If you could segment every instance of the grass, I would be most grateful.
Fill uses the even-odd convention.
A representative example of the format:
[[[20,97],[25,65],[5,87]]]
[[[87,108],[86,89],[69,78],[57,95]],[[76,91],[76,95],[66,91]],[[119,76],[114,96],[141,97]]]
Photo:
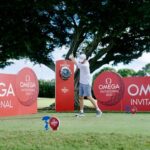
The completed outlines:
[[[38,98],[38,108],[40,109],[41,108],[48,107],[55,102],[55,99],[53,98]]]
[[[57,113],[50,111],[41,111],[36,114],[22,116],[8,117],[0,118],[0,150],[7,150],[5,149],[14,150],[71,150],[86,150],[146,150],[150,150],[150,118],[149,113],[138,113],[134,115],[130,114],[120,113],[104,113],[101,118],[95,118],[95,112],[87,113],[85,117],[79,118],[74,117],[74,113]],[[44,115],[57,116],[59,119],[61,124],[59,130],[55,132],[50,130],[46,131],[44,129],[44,122],[41,120]]]
[[[38,108],[40,109],[41,108],[48,107],[55,102],[55,99],[53,98],[38,98]],[[85,100],[85,105],[90,107],[94,107],[93,106],[90,102],[91,101]]]

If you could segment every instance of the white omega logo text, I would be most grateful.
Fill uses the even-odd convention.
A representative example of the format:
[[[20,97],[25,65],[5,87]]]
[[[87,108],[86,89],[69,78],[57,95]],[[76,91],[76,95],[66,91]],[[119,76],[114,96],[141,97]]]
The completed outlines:
[[[110,78],[106,78],[105,81],[106,84],[111,84],[112,83],[112,79]]]
[[[31,81],[30,80],[30,75],[26,75],[25,80],[27,82]]]
[[[148,84],[146,88],[144,85],[141,85],[139,88],[139,86],[135,84],[131,84],[130,86],[129,84],[128,91],[129,95],[134,96],[138,95],[141,96],[142,94],[147,95],[149,92],[150,94],[150,85]]]

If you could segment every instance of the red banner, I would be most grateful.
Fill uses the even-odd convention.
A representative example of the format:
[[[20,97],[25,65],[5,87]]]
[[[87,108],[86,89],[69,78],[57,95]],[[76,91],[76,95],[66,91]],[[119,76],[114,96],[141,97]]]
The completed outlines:
[[[56,93],[55,95],[56,101],[56,110],[57,112],[68,111],[73,111],[74,109],[74,63],[68,60],[61,60],[56,62],[56,91],[55,89]]]
[[[150,111],[150,77],[131,77],[127,78],[124,78],[125,90],[124,96],[122,100],[122,105],[124,106],[123,110],[125,110],[128,106],[131,109],[135,108],[137,112],[138,111]]]
[[[19,115],[35,113],[37,112],[37,106],[38,88],[38,81],[34,72],[29,68],[24,68],[16,75],[4,74],[0,74],[0,116],[8,116]]]
[[[4,116],[15,115],[17,114],[19,107],[18,109],[18,104],[19,104],[18,100],[16,96],[15,87],[15,81],[16,77],[17,76],[13,75],[0,74],[0,116]]]
[[[138,111],[150,111],[150,77],[134,77],[122,78],[116,73],[108,71],[106,71],[99,75],[94,82],[94,88],[93,86],[94,94],[95,96],[98,101],[98,104],[101,109],[107,111],[133,111],[131,110]]]

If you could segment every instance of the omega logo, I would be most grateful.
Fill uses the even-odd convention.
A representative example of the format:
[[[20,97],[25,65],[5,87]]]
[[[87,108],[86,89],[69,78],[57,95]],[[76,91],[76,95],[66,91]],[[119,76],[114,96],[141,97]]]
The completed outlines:
[[[26,75],[25,77],[25,81],[28,82],[31,80],[30,77],[30,75]]]
[[[105,81],[106,84],[111,84],[112,83],[112,79],[110,78],[106,78]]]

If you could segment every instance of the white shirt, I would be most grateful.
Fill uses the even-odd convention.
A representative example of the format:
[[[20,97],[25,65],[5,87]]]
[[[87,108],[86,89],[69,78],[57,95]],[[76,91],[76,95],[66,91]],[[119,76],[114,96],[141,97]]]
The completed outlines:
[[[83,84],[91,84],[91,77],[90,73],[89,62],[87,61],[86,60],[83,64],[78,62],[77,61],[77,66],[80,70],[80,81],[79,82]]]

